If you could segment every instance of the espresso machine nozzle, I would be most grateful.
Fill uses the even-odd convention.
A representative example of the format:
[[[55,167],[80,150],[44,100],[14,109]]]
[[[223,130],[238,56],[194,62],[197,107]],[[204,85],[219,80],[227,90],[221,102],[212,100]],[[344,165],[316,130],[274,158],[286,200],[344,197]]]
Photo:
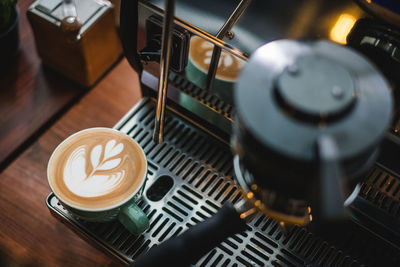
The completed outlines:
[[[158,144],[162,143],[163,137],[164,126],[165,108],[167,95],[168,77],[168,72],[170,63],[171,51],[171,43],[173,26],[175,5],[175,0],[165,0],[165,14],[163,22],[163,26],[161,47],[160,68],[160,76],[158,86],[158,94],[155,119],[155,124],[153,136],[153,140]]]
[[[279,221],[306,226],[311,221],[310,212],[314,221],[325,220],[338,216],[344,216],[344,197],[348,197],[356,189],[361,177],[377,158],[378,145],[383,138],[391,119],[393,102],[389,84],[369,60],[348,48],[325,41],[305,41],[282,40],[269,43],[255,51],[241,75],[235,89],[235,102],[237,111],[231,143],[235,159],[234,163],[236,176],[248,199],[269,216]]]

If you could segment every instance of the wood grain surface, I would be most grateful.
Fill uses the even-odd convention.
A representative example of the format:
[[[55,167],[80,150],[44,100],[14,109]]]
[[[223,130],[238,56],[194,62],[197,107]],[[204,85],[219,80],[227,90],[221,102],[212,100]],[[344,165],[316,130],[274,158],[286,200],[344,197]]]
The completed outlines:
[[[20,47],[18,56],[13,60],[6,64],[0,60],[0,169],[7,165],[16,156],[27,147],[23,144],[28,144],[40,131],[44,129],[49,122],[60,114],[88,90],[81,87],[41,64],[41,61],[37,54],[32,31],[26,16],[26,11],[33,0],[18,0],[18,6],[20,10],[19,21]]]
[[[52,152],[61,141],[73,133],[86,128],[97,126],[111,127],[141,98],[137,74],[132,70],[127,62],[123,60],[98,84],[42,135],[34,143],[0,174],[0,251],[11,261],[22,265],[43,266],[111,266],[118,265],[111,258],[84,241],[51,215],[45,203],[46,196],[51,192],[47,182],[46,172],[47,162]]]

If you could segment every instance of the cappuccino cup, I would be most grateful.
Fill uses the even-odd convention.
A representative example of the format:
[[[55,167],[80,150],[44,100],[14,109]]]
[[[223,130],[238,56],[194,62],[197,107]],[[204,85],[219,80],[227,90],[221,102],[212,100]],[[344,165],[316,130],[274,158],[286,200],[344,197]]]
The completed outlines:
[[[207,75],[212,56],[214,45],[198,36],[193,36],[190,41],[189,56],[186,68],[186,75],[187,79],[199,87],[205,89]],[[215,78],[212,89],[214,94],[218,96],[227,103],[232,104],[232,98],[233,86],[245,64],[244,60],[240,59],[222,49]]]
[[[61,203],[73,216],[87,221],[98,222],[106,222],[117,218],[131,233],[138,235],[145,231],[149,225],[149,221],[146,215],[135,203],[141,196],[146,181],[147,167],[146,157],[141,147],[132,138],[117,130],[109,128],[90,128],[78,132],[72,135],[59,144],[50,157],[47,168],[47,176],[50,187]]]

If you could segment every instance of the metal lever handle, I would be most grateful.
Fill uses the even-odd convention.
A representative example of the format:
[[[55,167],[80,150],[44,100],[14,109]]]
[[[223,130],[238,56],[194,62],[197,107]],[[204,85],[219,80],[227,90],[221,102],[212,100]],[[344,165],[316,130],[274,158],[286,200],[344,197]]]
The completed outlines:
[[[155,124],[153,136],[153,140],[157,143],[161,143],[163,140],[163,133],[164,125],[165,109],[167,93],[168,78],[168,74],[170,59],[171,50],[172,34],[173,24],[175,5],[175,0],[165,0],[165,9],[163,23],[162,39],[161,46],[160,69],[160,75],[158,87],[158,96],[156,110],[155,120]]]
[[[235,9],[222,27],[217,34],[216,37],[223,40],[231,29],[237,22],[243,14],[251,2],[251,0],[242,0]],[[213,85],[221,53],[221,48],[215,45],[214,47],[206,80],[206,89],[210,91]]]
[[[345,208],[343,195],[344,183],[340,166],[338,160],[338,150],[337,145],[331,136],[321,136],[317,141],[317,154],[320,162],[320,174],[316,184],[317,188],[314,190],[312,207],[312,214],[315,219],[310,226],[310,230],[315,233],[326,238],[330,235],[334,236],[342,234],[344,229],[351,227],[350,215],[349,211]],[[329,229],[328,233],[325,229]]]
[[[321,136],[317,142],[317,152],[320,163],[320,174],[317,183],[317,187],[314,191],[314,197],[312,205],[312,214],[315,215],[316,219],[323,224],[325,223],[342,221],[347,219],[347,215],[344,207],[343,188],[342,173],[338,161],[338,155],[337,146],[334,140],[329,136]]]

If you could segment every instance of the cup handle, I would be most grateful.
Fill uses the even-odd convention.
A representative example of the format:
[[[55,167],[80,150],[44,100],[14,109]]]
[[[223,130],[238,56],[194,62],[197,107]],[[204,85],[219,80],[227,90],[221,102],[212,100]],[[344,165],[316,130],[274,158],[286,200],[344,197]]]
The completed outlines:
[[[147,217],[143,211],[138,207],[134,201],[132,201],[122,207],[120,212],[118,216],[118,220],[123,224],[125,228],[129,230],[132,234],[137,235],[138,235],[144,232],[149,226],[149,221]]]

